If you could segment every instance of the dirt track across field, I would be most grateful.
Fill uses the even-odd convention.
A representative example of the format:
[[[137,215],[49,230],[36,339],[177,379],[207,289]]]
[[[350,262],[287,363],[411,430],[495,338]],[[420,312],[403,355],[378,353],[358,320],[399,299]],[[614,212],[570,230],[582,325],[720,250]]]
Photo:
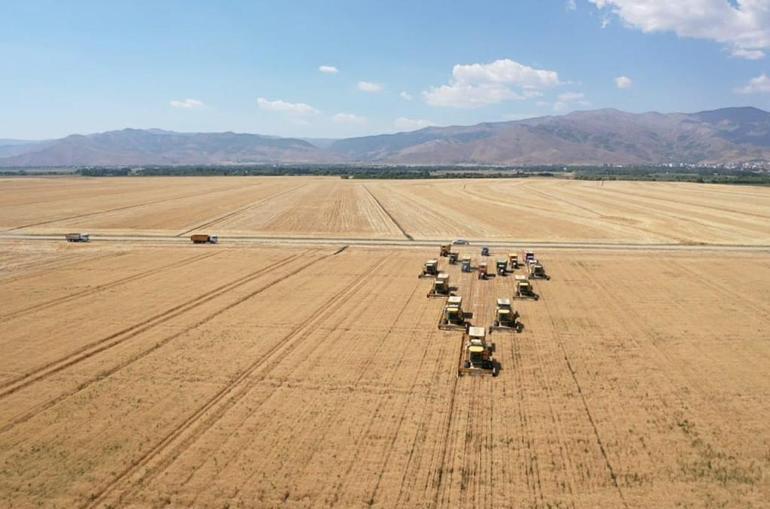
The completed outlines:
[[[676,507],[765,507],[770,499],[770,225],[770,191],[764,188],[617,183],[594,189],[593,184],[525,181],[397,182],[285,179],[11,179],[0,182],[15,192],[0,194],[0,319],[0,506],[7,507]],[[549,242],[538,252],[553,279],[533,282],[539,301],[514,300],[525,329],[520,333],[496,331],[490,337],[502,369],[499,377],[456,377],[462,333],[435,327],[445,301],[425,298],[432,281],[416,277],[424,260],[437,254],[432,237],[488,239],[494,260],[530,238]],[[482,280],[440,260],[477,325],[491,325],[495,298],[513,296],[513,274]],[[178,235],[205,223],[223,237],[220,245],[191,245]],[[96,240],[88,245],[53,240],[68,230],[92,232]],[[212,193],[204,205],[193,198],[206,186]],[[481,261],[477,245],[456,248]]]

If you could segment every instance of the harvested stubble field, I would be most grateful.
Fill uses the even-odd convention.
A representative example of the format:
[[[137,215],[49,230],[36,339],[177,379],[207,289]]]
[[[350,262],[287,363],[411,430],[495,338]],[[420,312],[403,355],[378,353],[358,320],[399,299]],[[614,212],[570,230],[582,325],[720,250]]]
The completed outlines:
[[[376,245],[376,239],[457,236],[495,238],[616,242],[710,242],[770,245],[770,191],[766,189],[642,184],[593,184],[541,181],[422,182],[360,182],[290,179],[178,179],[10,180],[0,183],[15,192],[0,194],[0,222],[17,237],[0,240],[0,507],[320,507],[598,507],[763,507],[770,496],[770,254],[762,250],[664,250],[538,249],[553,280],[534,282],[540,301],[514,301],[525,327],[523,333],[496,332],[490,336],[503,369],[498,377],[456,377],[462,333],[435,328],[444,300],[424,298],[432,282],[416,277],[422,263],[437,250]],[[17,236],[74,230],[174,235],[209,222],[223,238],[221,245],[193,246],[181,241],[100,241],[79,245]],[[452,281],[478,325],[491,325],[495,298],[513,294],[513,276],[482,280],[448,266]],[[373,238],[371,246],[227,244],[227,231],[257,235]],[[460,248],[478,259],[478,246]],[[489,261],[508,251],[495,247]],[[475,196],[451,205],[467,191]]]
[[[234,178],[157,178],[47,179],[0,179],[0,233],[35,234],[86,230],[96,234],[135,234],[185,236],[194,231],[214,231],[224,236],[319,237],[390,239],[442,239],[457,238],[515,241],[712,244],[770,244],[770,188],[669,183],[615,182],[588,182],[540,179],[405,181],[363,181],[334,178]]]

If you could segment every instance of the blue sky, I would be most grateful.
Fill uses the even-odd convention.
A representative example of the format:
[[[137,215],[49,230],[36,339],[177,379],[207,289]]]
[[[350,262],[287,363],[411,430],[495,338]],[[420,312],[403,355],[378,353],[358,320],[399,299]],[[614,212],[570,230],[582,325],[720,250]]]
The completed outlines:
[[[575,110],[612,107],[630,111],[692,111],[744,104],[770,109],[770,6],[770,0],[607,0],[455,1],[451,0],[227,1],[69,1],[3,0],[0,9],[0,138],[37,139],[131,127],[197,131],[232,131],[307,137],[336,137],[414,129],[426,125],[468,124],[564,113]]]

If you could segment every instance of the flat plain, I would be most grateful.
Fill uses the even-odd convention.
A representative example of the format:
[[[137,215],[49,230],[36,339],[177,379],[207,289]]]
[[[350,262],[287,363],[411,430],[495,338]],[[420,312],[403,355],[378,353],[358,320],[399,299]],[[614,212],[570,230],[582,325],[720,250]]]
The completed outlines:
[[[370,181],[312,178],[168,178],[85,179],[0,179],[0,507],[25,507],[766,507],[770,498],[770,202],[770,188],[680,184],[538,180]],[[437,241],[456,237],[492,241],[491,259],[533,244],[553,279],[534,282],[540,301],[513,301],[525,327],[522,333],[495,332],[491,337],[502,369],[498,377],[456,377],[462,334],[436,328],[444,300],[425,298],[431,280],[416,278],[424,259],[437,256]],[[513,276],[481,280],[441,261],[478,326],[491,325],[495,298],[513,295]],[[90,244],[72,244],[52,238],[69,231],[89,231],[95,238]],[[220,234],[219,245],[191,245],[186,236],[199,230]],[[480,261],[477,243],[459,249]]]

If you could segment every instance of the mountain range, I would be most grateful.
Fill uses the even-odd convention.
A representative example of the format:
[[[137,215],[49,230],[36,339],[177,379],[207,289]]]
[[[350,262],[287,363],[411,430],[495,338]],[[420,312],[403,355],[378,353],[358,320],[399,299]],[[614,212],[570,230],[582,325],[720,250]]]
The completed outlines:
[[[87,166],[282,163],[438,164],[447,165],[567,165],[687,163],[722,164],[770,160],[770,113],[756,108],[742,107],[691,113],[630,113],[609,109],[575,112],[559,116],[547,116],[517,121],[484,123],[471,126],[430,127],[414,131],[334,140],[299,139],[228,132],[218,133],[184,133],[154,129],[127,129],[41,141],[0,140],[0,167]]]

